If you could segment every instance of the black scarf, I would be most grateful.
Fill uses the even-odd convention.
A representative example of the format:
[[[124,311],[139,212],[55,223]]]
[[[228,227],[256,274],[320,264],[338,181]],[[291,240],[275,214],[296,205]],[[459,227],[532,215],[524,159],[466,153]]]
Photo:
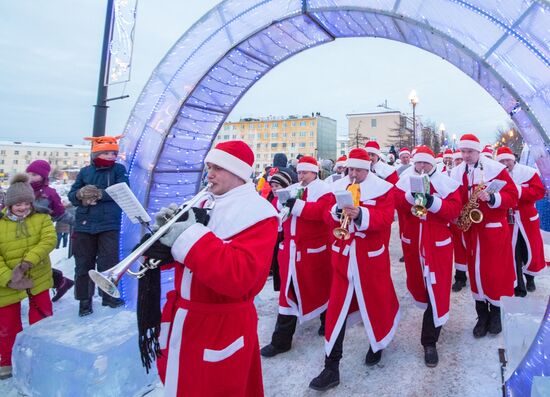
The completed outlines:
[[[138,339],[139,347],[142,363],[148,374],[152,364],[161,354],[159,340],[160,331],[161,315],[160,305],[161,301],[161,275],[160,266],[147,271],[144,276],[139,279],[138,284],[137,316],[138,328]]]

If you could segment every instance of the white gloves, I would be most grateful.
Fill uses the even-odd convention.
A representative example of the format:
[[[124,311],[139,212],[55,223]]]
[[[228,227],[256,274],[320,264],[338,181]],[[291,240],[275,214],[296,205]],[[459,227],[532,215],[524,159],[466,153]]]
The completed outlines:
[[[166,224],[169,219],[174,215],[178,208],[177,204],[173,203],[172,203],[167,207],[163,207],[154,215],[155,221],[155,225],[152,230],[157,230],[165,224]]]
[[[170,227],[167,232],[160,240],[161,243],[167,246],[172,247],[177,238],[189,227],[196,223],[196,219],[194,211],[188,211],[186,220],[181,222],[177,222]],[[169,210],[169,208],[163,208],[157,214],[161,213],[164,209]],[[155,217],[157,220],[157,226],[158,224],[158,220],[156,215]],[[182,216],[185,217],[185,214]]]

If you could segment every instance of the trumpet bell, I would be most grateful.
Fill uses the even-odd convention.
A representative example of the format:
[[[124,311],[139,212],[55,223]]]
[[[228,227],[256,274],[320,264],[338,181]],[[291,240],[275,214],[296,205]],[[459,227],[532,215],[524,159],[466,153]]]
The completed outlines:
[[[477,224],[482,222],[483,220],[483,213],[478,209],[475,208],[471,210],[469,214],[469,217],[472,223],[476,223]]]
[[[333,229],[333,233],[334,237],[340,240],[346,240],[350,239],[350,233],[347,229],[342,227],[338,227],[338,228]]]
[[[112,279],[112,273],[108,270],[102,273],[95,270],[90,270],[88,273],[93,282],[104,292],[115,298],[120,298],[120,292],[117,287],[116,281]]]
[[[421,217],[422,217],[426,215],[428,211],[426,207],[422,205],[415,205],[411,208],[411,212],[414,216]]]

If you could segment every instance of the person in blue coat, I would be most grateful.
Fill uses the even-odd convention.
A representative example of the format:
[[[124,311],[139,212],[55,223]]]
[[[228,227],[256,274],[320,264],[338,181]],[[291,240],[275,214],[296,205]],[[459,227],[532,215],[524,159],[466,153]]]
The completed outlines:
[[[105,190],[109,186],[123,182],[128,183],[127,169],[121,164],[116,162],[119,148],[117,141],[118,137],[105,137],[87,138],[92,141],[91,158],[92,164],[81,169],[69,193],[68,198],[76,208],[75,216],[73,249],[75,258],[75,297],[79,302],[79,316],[85,316],[93,313],[92,302],[95,286],[88,274],[89,270],[96,269],[101,272],[106,270],[116,265],[119,259],[119,237],[121,222],[121,209]],[[123,300],[111,297],[99,290],[102,300],[102,305],[114,308],[124,305]]]

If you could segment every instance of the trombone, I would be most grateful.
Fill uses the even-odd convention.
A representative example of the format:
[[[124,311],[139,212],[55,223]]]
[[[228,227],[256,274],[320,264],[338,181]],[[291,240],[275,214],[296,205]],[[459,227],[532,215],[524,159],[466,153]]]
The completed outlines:
[[[196,204],[207,198],[213,200],[213,196],[209,191],[210,183],[204,189],[184,204],[182,204],[171,218],[144,242],[115,266],[105,271],[101,272],[91,269],[88,273],[93,282],[104,292],[116,298],[120,298],[120,292],[117,287],[120,280],[126,272],[131,276],[139,279],[144,275],[146,271],[157,267],[160,261],[152,258],[144,263],[140,263],[140,268],[136,273],[130,270],[131,265],[137,260],[159,239],[166,233],[171,226],[175,223]]]
[[[350,218],[342,209],[342,213],[340,217],[340,226],[333,229],[333,234],[336,239],[342,240],[346,240],[350,239],[350,233],[348,227],[350,222]],[[346,189],[352,193],[353,205],[355,206],[359,206],[360,199],[360,195],[359,184],[356,184],[356,179],[354,179],[351,185]]]

